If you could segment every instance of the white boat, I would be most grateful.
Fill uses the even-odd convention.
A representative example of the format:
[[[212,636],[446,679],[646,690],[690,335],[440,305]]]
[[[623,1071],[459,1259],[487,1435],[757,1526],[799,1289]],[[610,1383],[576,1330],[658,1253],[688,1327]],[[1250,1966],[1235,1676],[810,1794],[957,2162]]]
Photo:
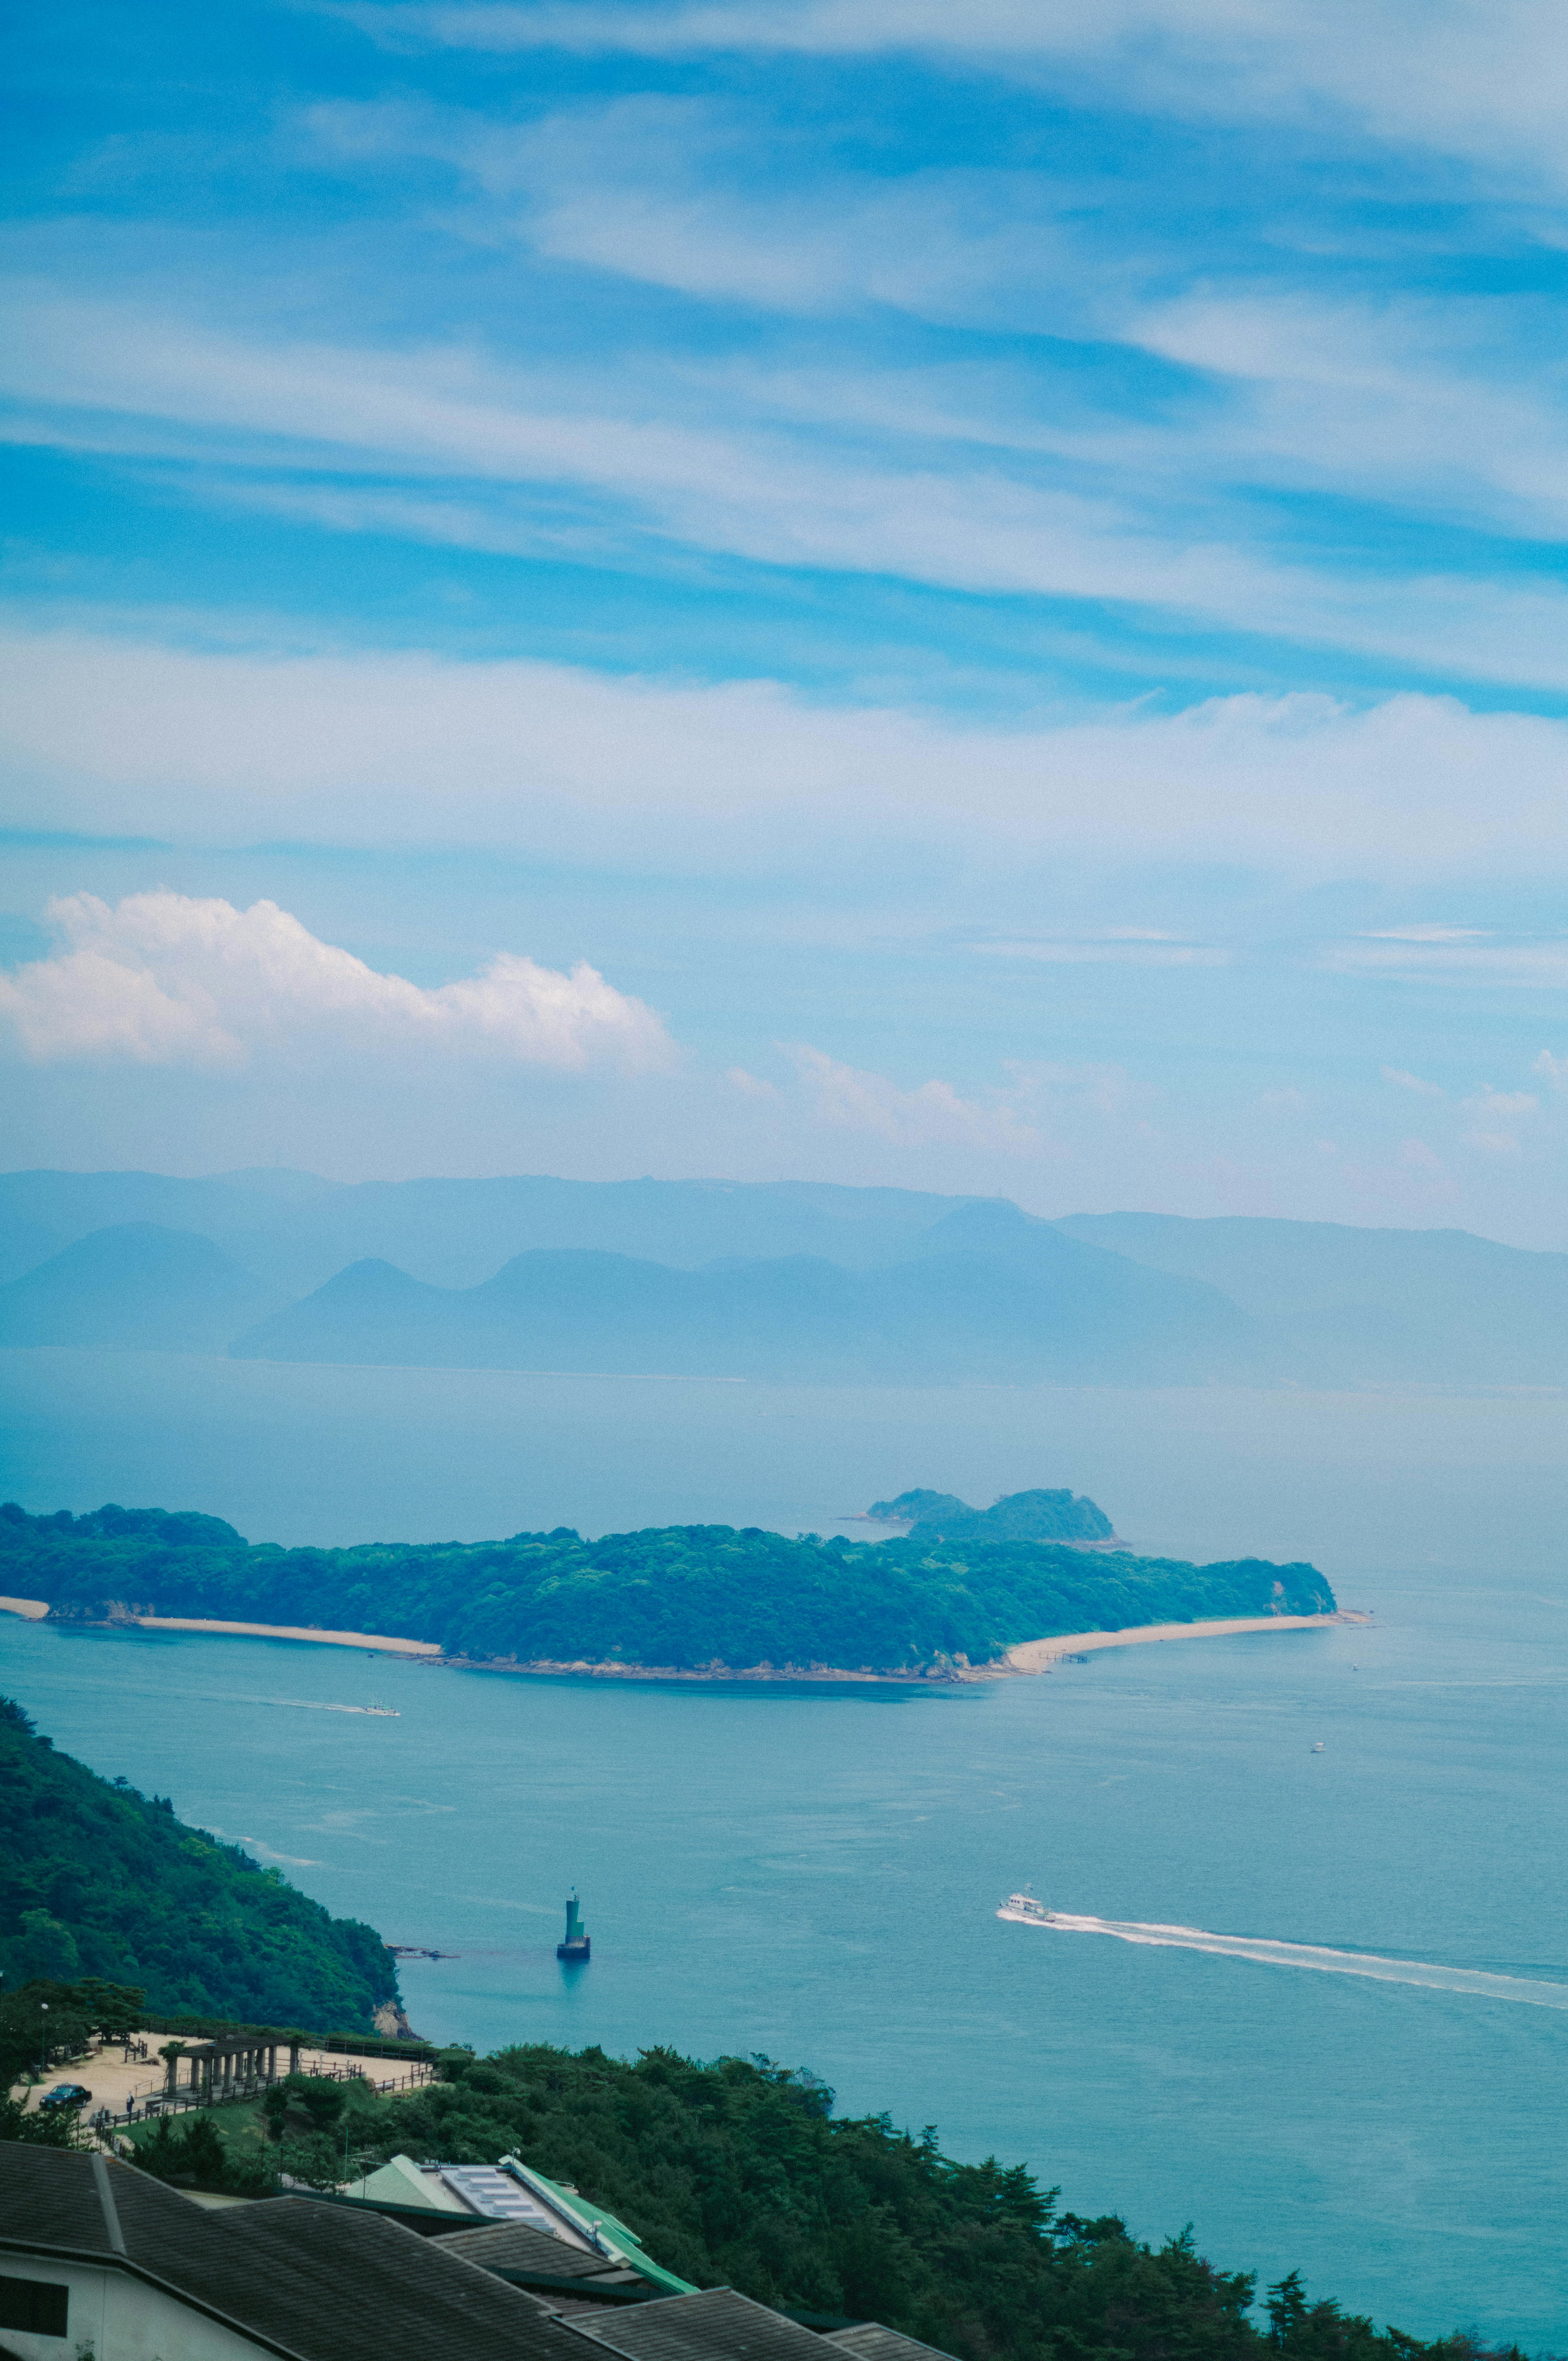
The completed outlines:
[[[996,1914],[999,1918],[1019,1923],[1048,1925],[1054,1923],[1055,1914],[1026,1887],[1020,1892],[1011,1894]]]

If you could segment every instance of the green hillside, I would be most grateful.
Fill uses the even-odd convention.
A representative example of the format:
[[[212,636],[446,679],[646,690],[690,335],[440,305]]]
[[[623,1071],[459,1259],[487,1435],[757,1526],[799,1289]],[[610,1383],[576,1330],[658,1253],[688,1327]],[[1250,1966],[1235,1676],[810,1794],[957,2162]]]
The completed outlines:
[[[1333,1611],[1333,1594],[1314,1567],[1250,1560],[1203,1566],[983,1532],[950,1539],[926,1529],[872,1545],[722,1526],[674,1526],[585,1540],[568,1529],[476,1544],[374,1543],[341,1550],[251,1545],[220,1519],[108,1507],[83,1516],[32,1517],[11,1503],[0,1510],[0,1591],[48,1599],[57,1613],[101,1619],[125,1609],[377,1631],[437,1642],[452,1655],[522,1663],[610,1662],[685,1669],[770,1666],[927,1671],[991,1661],[1014,1643],[1051,1634],[1236,1616]]]
[[[913,2137],[885,2115],[837,2119],[831,2092],[815,2076],[758,2058],[699,2063],[661,2048],[630,2060],[527,2045],[477,2060],[469,2052],[446,2052],[444,2081],[404,2096],[379,2098],[362,2086],[298,2085],[298,2095],[319,2127],[313,2141],[289,2140],[280,2105],[273,2126],[287,2169],[326,2180],[337,2178],[345,2131],[357,2157],[408,2155],[488,2163],[510,2151],[618,2214],[662,2264],[699,2286],[727,2284],[781,2309],[877,2319],[964,2361],[1524,2361],[1460,2335],[1429,2345],[1344,2312],[1291,2274],[1262,2294],[1267,2326],[1251,2317],[1256,2278],[1205,2260],[1189,2231],[1151,2247],[1113,2215],[1087,2220],[1060,2210],[1023,2165],[961,2164],[942,2154],[934,2126]],[[141,2148],[151,2168],[203,2171],[203,2159],[177,2133]],[[233,2151],[238,2173],[263,2186],[268,2149],[242,2131]],[[206,2169],[226,2164],[209,2134]]]
[[[35,1977],[65,1983],[84,1976],[145,1988],[148,2008],[159,2015],[184,2012],[321,2031],[371,2031],[374,2009],[397,1996],[394,1965],[374,1928],[337,1918],[248,1856],[181,1823],[168,1801],[104,1779],[53,1748],[16,1702],[0,1698],[0,1963],[8,1989]]]

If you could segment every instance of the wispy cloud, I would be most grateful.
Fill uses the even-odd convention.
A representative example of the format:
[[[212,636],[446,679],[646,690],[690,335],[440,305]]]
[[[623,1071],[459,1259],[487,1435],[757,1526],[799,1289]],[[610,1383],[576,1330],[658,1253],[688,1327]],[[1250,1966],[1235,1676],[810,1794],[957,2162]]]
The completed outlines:
[[[1409,0],[1325,0],[1309,15],[1261,6],[1254,0],[1064,0],[1046,10],[1026,0],[976,0],[956,11],[933,0],[707,0],[687,6],[511,5],[511,0],[348,0],[337,12],[375,37],[400,46],[442,45],[502,54],[543,48],[663,57],[770,51],[842,59],[897,52],[962,53],[1002,72],[1069,74],[1141,106],[1194,119],[1320,122],[1324,102],[1341,114],[1345,130],[1472,158],[1495,169],[1554,180],[1561,171],[1562,19],[1548,0],[1518,0],[1504,11],[1463,0],[1437,14]]]
[[[1437,1100],[1442,1100],[1446,1095],[1442,1086],[1406,1070],[1384,1064],[1381,1070],[1383,1079],[1396,1087],[1416,1095]]]
[[[1303,876],[1561,875],[1568,867],[1568,724],[1517,715],[1468,713],[1449,699],[1401,697],[1361,713],[1320,697],[1215,698],[1175,716],[1140,709],[1098,718],[1033,716],[1010,723],[817,700],[769,681],[707,686],[516,661],[455,661],[430,653],[258,649],[258,626],[233,618],[236,647],[177,648],[108,631],[0,631],[7,693],[0,727],[12,820],[117,832],[133,806],[141,832],[209,840],[292,833],[343,841],[503,843],[564,848],[578,841],[587,815],[611,815],[662,860],[674,827],[704,829],[703,860],[755,862],[758,829],[775,829],[779,851],[808,823],[819,846],[850,850],[893,831],[1003,859],[1013,848],[1179,864],[1245,862]],[[1339,972],[1528,980],[1556,973],[1563,949],[1406,939],[1344,940],[1324,955]],[[1137,960],[1139,943],[1100,939]]]
[[[1015,452],[903,450],[886,437],[875,454],[739,410],[715,421],[663,370],[657,399],[607,402],[603,374],[543,373],[496,358],[476,339],[415,349],[248,336],[120,300],[58,297],[13,287],[14,337],[0,377],[19,409],[9,432],[32,442],[110,452],[176,462],[224,505],[292,506],[329,530],[401,530],[419,539],[480,549],[538,549],[562,530],[561,496],[592,503],[564,522],[577,548],[696,549],[759,564],[894,577],[954,591],[1106,601],[1238,631],[1345,648],[1477,677],[1568,688],[1568,596],[1552,583],[1414,573],[1373,577],[1303,564],[1256,544],[1237,518],[1170,511],[1146,486],[1135,500],[1109,467],[1062,478]]]
[[[1036,1126],[1020,1119],[1015,1094],[993,1093],[984,1100],[964,1098],[946,1081],[931,1079],[912,1088],[902,1088],[883,1075],[854,1068],[807,1044],[785,1048],[810,1098],[817,1121],[876,1137],[899,1147],[959,1146],[1027,1153],[1039,1148],[1041,1137]]]
[[[1181,941],[1154,933],[1129,930],[1091,936],[977,942],[971,948],[981,955],[1062,965],[1127,965],[1138,967],[1219,967],[1228,965],[1234,954],[1223,947]]]
[[[265,900],[242,912],[226,902],[162,892],[126,897],[115,909],[89,894],[56,901],[47,915],[65,943],[59,955],[0,974],[0,1019],[26,1056],[34,1060],[126,1060],[144,1065],[243,1066],[258,1050],[392,1049],[571,1070],[604,1061],[636,1071],[668,1064],[672,1047],[659,1019],[642,1003],[618,993],[585,962],[565,974],[514,954],[501,953],[476,978],[428,989],[371,968],[347,951],[317,939],[291,915]]]
[[[1322,964],[1333,972],[1452,985],[1568,988],[1568,939],[1520,943],[1474,942],[1412,932],[1405,937],[1362,939],[1332,945],[1323,955]]]

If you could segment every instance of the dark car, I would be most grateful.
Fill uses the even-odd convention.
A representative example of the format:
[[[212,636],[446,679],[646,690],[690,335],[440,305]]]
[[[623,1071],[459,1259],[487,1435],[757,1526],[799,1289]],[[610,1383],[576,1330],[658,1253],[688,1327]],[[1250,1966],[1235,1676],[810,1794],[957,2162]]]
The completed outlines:
[[[63,2083],[50,2090],[39,2102],[39,2111],[80,2106],[90,2101],[93,2095],[90,2090],[79,2083]]]

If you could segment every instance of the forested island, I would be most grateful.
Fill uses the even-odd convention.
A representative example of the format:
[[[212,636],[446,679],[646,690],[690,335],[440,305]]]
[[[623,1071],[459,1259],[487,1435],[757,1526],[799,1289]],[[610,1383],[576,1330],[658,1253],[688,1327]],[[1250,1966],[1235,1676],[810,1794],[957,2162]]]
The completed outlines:
[[[32,1980],[71,1985],[82,1978],[138,1988],[149,2010],[296,2026],[310,2031],[374,2032],[376,2012],[399,2000],[395,1970],[378,1933],[362,1923],[338,1919],[240,1849],[181,1823],[167,1798],[145,1796],[123,1780],[107,1781],[53,1748],[17,1703],[0,1697],[0,1968],[7,1995]]]
[[[1055,1635],[1212,1620],[1335,1612],[1328,1581],[1313,1566],[1249,1559],[1205,1565],[1135,1555],[1102,1537],[1102,1512],[1066,1493],[1015,1494],[982,1514],[948,1495],[912,1493],[877,1505],[913,1530],[872,1543],[713,1525],[658,1527],[587,1541],[568,1528],[476,1543],[371,1543],[343,1549],[250,1544],[228,1523],[205,1514],[105,1507],[80,1517],[0,1508],[0,1593],[47,1601],[55,1617],[105,1621],[137,1613],[383,1633],[434,1644],[451,1658],[524,1666],[584,1664],[696,1673],[753,1670],[944,1676],[994,1663],[1015,1644]],[[1074,1542],[1038,1537],[1065,1520],[1080,1529]],[[939,1502],[935,1518],[907,1510]]]

